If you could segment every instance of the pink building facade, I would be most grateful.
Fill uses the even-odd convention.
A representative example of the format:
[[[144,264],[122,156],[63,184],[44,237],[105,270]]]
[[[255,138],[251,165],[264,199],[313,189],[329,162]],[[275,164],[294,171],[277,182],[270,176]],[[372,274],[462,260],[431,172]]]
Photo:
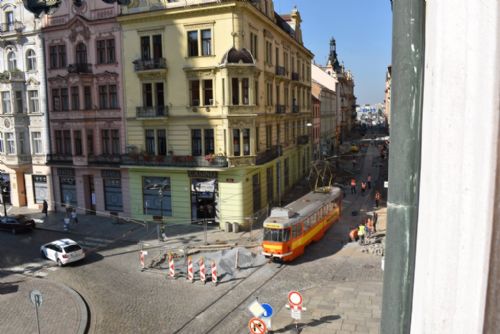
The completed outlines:
[[[49,163],[52,169],[55,208],[59,210],[71,205],[80,212],[129,216],[128,183],[127,171],[120,168],[120,157],[125,149],[125,132],[122,107],[123,105],[120,52],[121,48],[121,31],[115,17],[119,14],[119,7],[115,4],[107,4],[100,0],[64,1],[55,13],[44,18],[43,36],[45,44],[45,50],[50,141],[51,145]]]

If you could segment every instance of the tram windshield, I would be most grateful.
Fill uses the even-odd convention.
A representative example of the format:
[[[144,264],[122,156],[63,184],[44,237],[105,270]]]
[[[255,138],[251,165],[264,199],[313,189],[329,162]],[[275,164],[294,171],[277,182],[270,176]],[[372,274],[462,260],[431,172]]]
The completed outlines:
[[[276,229],[264,228],[264,232],[263,239],[265,241],[284,242],[289,241],[290,237],[290,230],[289,228],[285,229]]]

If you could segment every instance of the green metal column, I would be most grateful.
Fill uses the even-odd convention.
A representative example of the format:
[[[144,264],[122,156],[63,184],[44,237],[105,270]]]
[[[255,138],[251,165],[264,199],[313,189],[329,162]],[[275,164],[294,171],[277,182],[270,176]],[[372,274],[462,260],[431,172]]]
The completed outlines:
[[[391,123],[389,171],[388,214],[383,297],[381,329],[382,334],[401,334],[410,333],[411,318],[418,214],[418,202],[421,154],[421,133],[424,61],[425,23],[425,0],[393,0],[393,21]]]

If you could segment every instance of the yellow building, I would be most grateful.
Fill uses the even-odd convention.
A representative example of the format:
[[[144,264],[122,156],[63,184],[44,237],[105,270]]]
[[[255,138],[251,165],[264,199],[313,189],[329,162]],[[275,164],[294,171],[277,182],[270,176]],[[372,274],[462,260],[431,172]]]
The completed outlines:
[[[266,206],[280,204],[282,195],[307,173],[312,153],[310,141],[311,101],[311,84],[310,65],[313,54],[302,44],[299,13],[295,8],[290,15],[282,16],[275,14],[272,1],[150,1],[132,1],[118,19],[123,29],[122,65],[127,139],[127,153],[121,161],[129,170],[131,211],[134,218],[145,219],[163,217],[168,222],[188,222],[204,219],[220,222],[223,228],[229,223],[246,225],[260,213],[267,213]]]

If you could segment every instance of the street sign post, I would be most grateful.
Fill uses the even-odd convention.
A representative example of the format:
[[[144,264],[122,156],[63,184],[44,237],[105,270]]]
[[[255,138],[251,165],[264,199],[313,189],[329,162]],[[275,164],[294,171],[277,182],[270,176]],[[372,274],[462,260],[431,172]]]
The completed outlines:
[[[255,317],[249,320],[248,326],[250,330],[251,334],[265,334],[267,330],[267,328],[265,324],[262,319]]]
[[[38,313],[38,307],[40,307],[41,306],[43,302],[43,298],[41,293],[37,290],[32,290],[29,295],[30,299],[34,305],[35,306],[35,310],[37,326],[38,333],[40,334],[40,329]]]

